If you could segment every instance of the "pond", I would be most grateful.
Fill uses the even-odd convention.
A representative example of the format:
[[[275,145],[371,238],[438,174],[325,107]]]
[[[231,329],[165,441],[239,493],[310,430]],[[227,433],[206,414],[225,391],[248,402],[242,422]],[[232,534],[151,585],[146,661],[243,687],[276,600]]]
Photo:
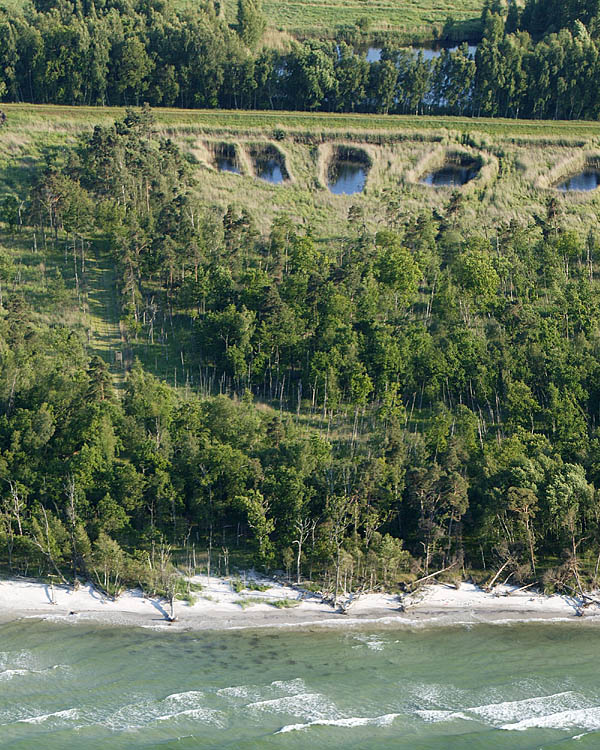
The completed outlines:
[[[382,48],[376,47],[368,47],[366,51],[366,59],[368,63],[378,62],[381,60]]]
[[[432,60],[440,56],[444,48],[450,52],[454,52],[458,49],[459,45],[446,45],[439,44],[420,47],[421,46],[414,46],[402,49],[411,51],[415,56],[422,51],[424,60]],[[366,58],[369,63],[377,62],[381,60],[382,51],[381,47],[371,46],[365,49]],[[477,50],[477,45],[468,44],[469,55],[474,57]]]
[[[329,173],[328,186],[330,191],[335,194],[352,194],[362,192],[364,189],[366,181],[366,168],[354,161],[346,160],[337,160],[330,166]]]
[[[600,172],[589,169],[569,178],[557,186],[557,189],[564,192],[575,191],[591,191],[596,189],[600,184]]]
[[[225,156],[218,156],[216,160],[217,169],[222,172],[229,172],[237,174],[241,174],[241,171],[235,160],[229,157]]]
[[[256,173],[257,177],[263,180],[274,184],[278,184],[283,182],[285,178],[282,169],[281,164],[274,158],[258,158],[256,161]]]
[[[477,175],[479,170],[475,167],[471,166],[467,167],[451,165],[447,165],[442,168],[425,176],[421,181],[424,184],[435,187],[461,186],[474,179]]]

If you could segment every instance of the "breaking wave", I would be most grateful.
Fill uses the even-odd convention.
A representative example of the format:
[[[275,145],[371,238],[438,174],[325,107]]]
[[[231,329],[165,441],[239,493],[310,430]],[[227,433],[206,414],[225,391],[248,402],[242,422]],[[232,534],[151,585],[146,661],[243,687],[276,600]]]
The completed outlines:
[[[365,726],[374,726],[381,727],[391,725],[401,714],[396,713],[383,715],[378,717],[354,717],[335,719],[319,719],[307,723],[301,724],[286,725],[276,732],[276,734],[286,733],[294,731],[302,731],[314,726],[329,726],[347,728],[351,728]]]

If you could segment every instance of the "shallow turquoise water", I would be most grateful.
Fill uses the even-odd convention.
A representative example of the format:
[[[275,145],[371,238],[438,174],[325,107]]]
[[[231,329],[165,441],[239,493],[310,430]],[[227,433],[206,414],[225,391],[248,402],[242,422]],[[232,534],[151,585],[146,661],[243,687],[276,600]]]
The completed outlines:
[[[537,750],[574,747],[583,750],[600,747],[600,681],[598,663],[600,628],[584,625],[539,624],[373,631],[303,631],[275,630],[186,633],[25,620],[0,626],[0,748],[86,748],[225,748],[246,749],[349,748],[409,750]]]

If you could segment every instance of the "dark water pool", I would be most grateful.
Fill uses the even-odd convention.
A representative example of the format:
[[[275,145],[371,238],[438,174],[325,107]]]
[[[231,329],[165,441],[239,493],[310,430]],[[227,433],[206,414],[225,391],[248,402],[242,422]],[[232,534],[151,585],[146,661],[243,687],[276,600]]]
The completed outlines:
[[[337,161],[330,167],[328,186],[330,191],[335,194],[352,194],[362,192],[364,189],[366,181],[366,170],[364,166],[351,161]]]
[[[270,158],[256,160],[256,175],[261,179],[271,183],[278,184],[283,182],[285,178],[280,164],[276,159]]]
[[[427,185],[436,187],[459,186],[463,185],[475,178],[479,169],[472,167],[447,166],[440,169],[427,175],[420,181]]]
[[[219,171],[225,172],[229,172],[237,174],[242,173],[239,167],[233,159],[229,157],[218,157],[216,161],[217,167]]]
[[[405,49],[416,55],[421,51],[424,60],[431,60],[441,56],[442,50],[447,49],[450,53],[454,52],[458,49],[458,45],[451,46],[439,44],[438,45],[422,46],[424,47],[415,46]],[[370,46],[365,49],[366,60],[371,63],[381,61],[382,47]],[[477,50],[477,45],[468,44],[468,51],[470,56],[474,57]]]
[[[593,170],[586,170],[578,174],[569,178],[557,186],[557,189],[564,192],[577,191],[590,191],[594,190],[600,186],[600,172]]]

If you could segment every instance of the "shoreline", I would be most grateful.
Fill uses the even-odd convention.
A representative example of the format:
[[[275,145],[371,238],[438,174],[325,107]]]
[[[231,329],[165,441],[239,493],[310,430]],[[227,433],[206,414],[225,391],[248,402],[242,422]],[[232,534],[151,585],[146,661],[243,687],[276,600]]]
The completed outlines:
[[[470,626],[480,624],[504,624],[532,622],[581,622],[600,625],[600,604],[593,603],[583,609],[580,599],[564,595],[548,596],[530,591],[517,591],[515,587],[499,585],[491,592],[486,592],[472,584],[464,583],[457,589],[445,584],[434,583],[401,597],[390,594],[365,594],[355,599],[343,614],[318,596],[265,578],[253,579],[269,589],[262,591],[233,592],[230,580],[196,575],[192,582],[202,584],[203,590],[192,605],[178,600],[175,605],[176,622],[168,622],[169,604],[161,599],[145,597],[140,590],[126,591],[116,601],[106,597],[89,583],[76,589],[69,586],[54,586],[54,605],[50,586],[31,579],[0,579],[0,624],[25,619],[37,619],[51,622],[86,623],[140,627],[148,629],[184,631],[265,629],[364,628],[408,628]],[[284,600],[299,600],[296,606],[279,608],[273,605]]]

